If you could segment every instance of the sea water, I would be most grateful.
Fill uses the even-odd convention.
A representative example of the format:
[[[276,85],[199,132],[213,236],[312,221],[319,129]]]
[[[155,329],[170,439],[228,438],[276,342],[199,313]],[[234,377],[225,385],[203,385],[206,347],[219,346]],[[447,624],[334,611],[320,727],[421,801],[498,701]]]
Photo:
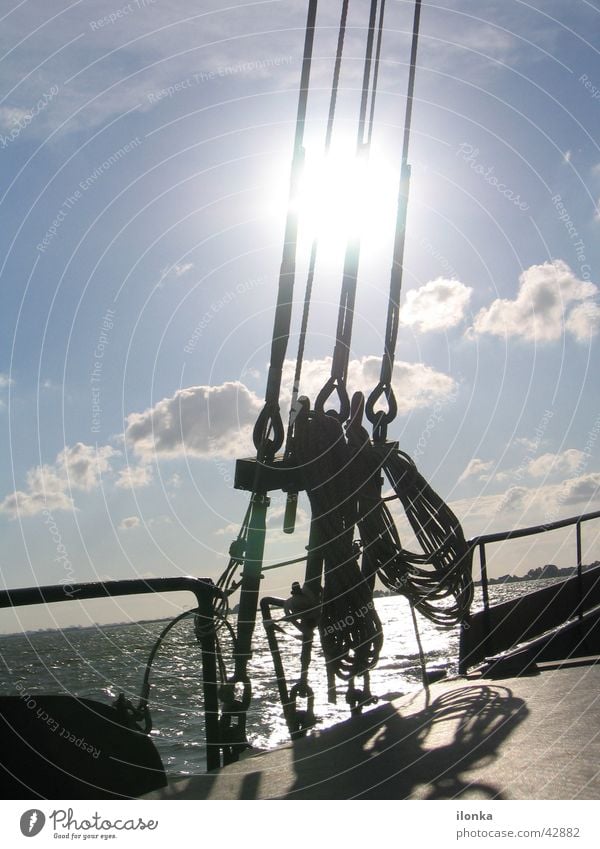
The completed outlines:
[[[158,621],[32,632],[0,637],[0,693],[7,695],[53,693],[73,694],[110,703],[121,693],[137,705],[148,654],[166,622]],[[169,774],[188,775],[205,770],[204,714],[200,652],[191,620],[183,620],[170,631],[154,661],[151,677],[150,707],[153,723],[152,736]],[[421,688],[421,669],[416,638],[408,604],[404,598],[387,596],[375,600],[384,631],[384,645],[378,665],[371,673],[371,692],[384,702]],[[260,618],[255,629],[254,652],[249,668],[252,681],[252,701],[248,714],[247,733],[254,750],[268,749],[289,739],[279,700],[271,657]],[[418,624],[428,669],[443,668],[451,675],[457,671],[459,629],[442,630],[419,616]],[[339,682],[337,705],[328,702],[323,658],[316,638],[309,682],[315,691],[315,711],[321,729],[348,718],[344,682]],[[295,682],[299,673],[300,642],[294,637],[291,625],[286,635],[278,634],[289,685]],[[551,584],[552,580],[490,586],[490,599],[493,604]],[[221,632],[226,661],[228,638]],[[482,606],[478,589],[473,609]]]

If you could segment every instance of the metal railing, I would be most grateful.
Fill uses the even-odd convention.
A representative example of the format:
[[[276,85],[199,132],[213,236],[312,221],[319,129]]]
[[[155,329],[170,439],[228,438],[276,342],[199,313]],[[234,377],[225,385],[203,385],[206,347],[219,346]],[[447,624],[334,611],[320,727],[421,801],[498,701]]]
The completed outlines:
[[[487,570],[486,545],[497,542],[501,542],[556,530],[573,525],[576,527],[576,543],[577,573],[581,589],[582,574],[581,524],[587,521],[600,518],[600,510],[574,517],[520,529],[477,536],[468,540],[468,544],[473,551],[478,547],[479,551],[481,582],[484,610],[489,610],[489,586]]]
[[[198,629],[202,660],[202,676],[205,716],[205,731],[207,750],[207,770],[220,767],[220,753],[218,717],[219,713],[213,601],[218,591],[211,580],[191,577],[175,577],[108,581],[103,583],[83,583],[0,590],[0,608],[13,608],[28,605],[47,604],[66,601],[76,601],[113,597],[187,591],[193,593],[196,599],[199,618],[211,623],[211,627]]]
[[[462,671],[485,656],[518,644],[541,633],[546,629],[574,620],[583,623],[584,615],[600,602],[600,581],[597,569],[583,572],[582,553],[582,523],[600,518],[600,510],[573,517],[520,529],[477,536],[468,541],[471,552],[478,548],[483,602],[483,610],[472,615],[461,630],[461,643],[459,667]],[[535,589],[532,581],[532,590],[526,597],[530,606],[526,611],[520,598],[490,606],[486,547],[492,543],[503,542],[548,532],[575,525],[576,574],[545,589]]]

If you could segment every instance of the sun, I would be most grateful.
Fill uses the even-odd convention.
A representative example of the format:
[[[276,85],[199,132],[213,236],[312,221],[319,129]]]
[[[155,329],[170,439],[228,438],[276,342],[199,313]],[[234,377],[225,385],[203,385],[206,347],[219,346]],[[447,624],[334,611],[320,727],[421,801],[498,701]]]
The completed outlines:
[[[316,238],[319,242],[319,257],[325,261],[339,256],[350,239],[357,237],[372,244],[376,244],[393,232],[396,210],[398,176],[377,149],[357,153],[354,144],[341,142],[331,148],[328,154],[310,147],[306,150],[303,171],[294,205],[299,215],[300,243],[306,245]]]

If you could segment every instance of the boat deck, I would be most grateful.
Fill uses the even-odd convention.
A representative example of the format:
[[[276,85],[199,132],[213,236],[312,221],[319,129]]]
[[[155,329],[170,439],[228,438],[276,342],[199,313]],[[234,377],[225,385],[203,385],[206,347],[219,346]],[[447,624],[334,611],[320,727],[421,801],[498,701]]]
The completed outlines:
[[[500,679],[473,677],[450,679],[431,686],[429,703],[423,691],[377,706],[360,716],[269,752],[249,756],[221,770],[175,782],[145,799],[340,799],[363,798],[392,799],[600,799],[600,658],[590,658],[564,665],[546,664],[538,674]]]

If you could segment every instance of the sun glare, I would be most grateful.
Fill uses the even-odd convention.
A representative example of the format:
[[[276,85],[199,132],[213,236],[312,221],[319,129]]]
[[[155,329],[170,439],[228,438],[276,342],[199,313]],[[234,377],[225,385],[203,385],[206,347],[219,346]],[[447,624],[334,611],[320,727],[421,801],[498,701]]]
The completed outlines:
[[[310,242],[317,237],[319,241],[319,255],[325,259],[337,256],[344,248],[348,239],[356,235],[369,244],[380,242],[384,238],[388,237],[394,226],[397,189],[397,176],[381,156],[373,149],[370,156],[356,154],[351,146],[339,146],[330,151],[328,155],[307,150],[296,206],[299,216],[301,243]]]

